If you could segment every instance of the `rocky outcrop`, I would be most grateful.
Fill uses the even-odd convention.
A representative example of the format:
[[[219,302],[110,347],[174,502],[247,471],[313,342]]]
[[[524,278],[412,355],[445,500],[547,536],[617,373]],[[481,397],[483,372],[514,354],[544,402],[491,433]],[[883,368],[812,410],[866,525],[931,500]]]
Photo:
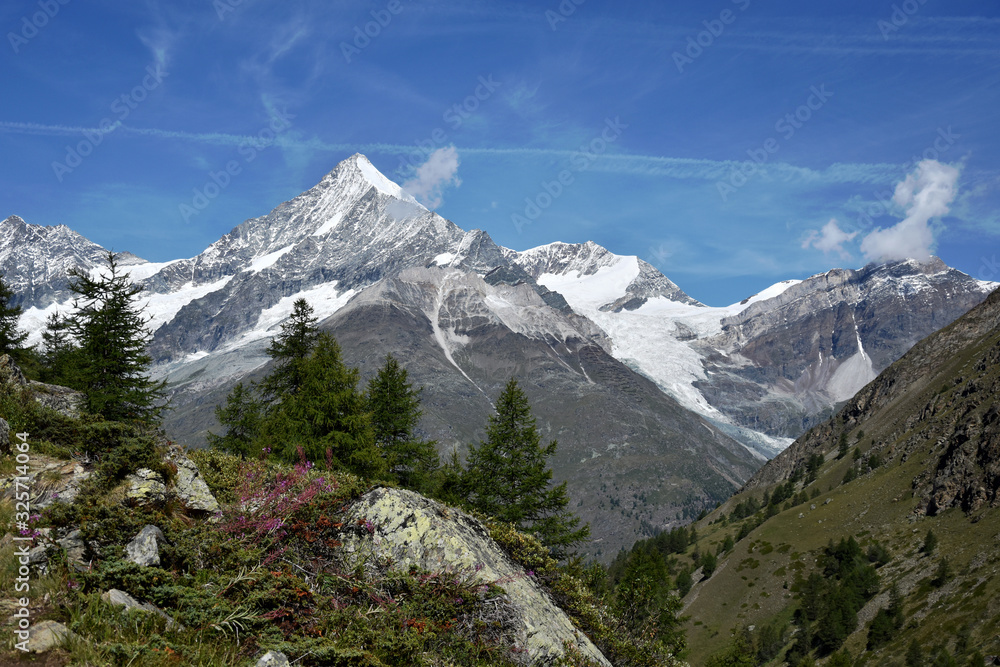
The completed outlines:
[[[142,566],[160,566],[159,544],[167,539],[158,527],[151,525],[146,525],[126,547],[127,560]]]
[[[7,454],[11,453],[10,434],[10,428],[8,422],[2,418],[0,418],[0,454]]]
[[[505,590],[518,636],[516,643],[532,664],[546,664],[564,655],[564,644],[575,645],[584,656],[603,665],[611,665],[592,642],[575,627],[567,615],[555,604],[530,573],[518,566],[493,542],[480,522],[468,515],[409,491],[381,488],[368,493],[353,505],[348,514],[348,521],[363,522],[367,529],[356,533],[345,541],[345,549],[354,563],[391,561],[393,568],[405,571],[412,567],[434,572],[459,572],[485,584],[495,584]]]
[[[28,386],[36,402],[65,416],[72,418],[79,418],[85,404],[85,395],[81,392],[73,390],[63,386],[31,381]]]
[[[72,418],[79,418],[85,402],[85,394],[66,387],[27,380],[22,371],[7,353],[0,357],[0,391],[8,391],[27,390],[35,401],[41,405]]]
[[[209,513],[217,513],[220,509],[219,503],[211,492],[195,463],[185,455],[183,449],[177,446],[171,446],[166,456],[166,461],[173,464],[176,468],[176,473],[172,483],[171,494],[179,500],[187,509]]]
[[[32,453],[26,482],[22,482],[32,490],[32,508],[43,509],[57,502],[72,502],[79,495],[82,484],[90,477],[91,473],[80,461],[65,461],[38,454]],[[0,496],[12,498],[16,488],[13,475],[0,480]]]

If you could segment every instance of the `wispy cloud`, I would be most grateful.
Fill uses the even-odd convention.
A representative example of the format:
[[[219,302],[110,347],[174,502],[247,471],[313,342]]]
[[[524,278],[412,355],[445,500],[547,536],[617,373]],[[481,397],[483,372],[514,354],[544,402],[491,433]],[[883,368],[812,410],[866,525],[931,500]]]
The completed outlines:
[[[858,235],[857,231],[848,233],[841,230],[836,220],[832,219],[819,230],[810,230],[810,235],[802,242],[802,249],[813,247],[825,253],[836,252],[843,259],[849,259],[851,255],[842,245],[852,240]]]
[[[620,153],[606,153],[593,160],[588,169],[600,173],[626,174],[712,181],[724,179],[744,163],[737,161],[667,157]],[[884,163],[836,163],[820,170],[775,161],[767,166],[765,177],[780,181],[825,184],[881,184],[899,177],[900,165]],[[282,134],[274,141],[277,146],[333,153],[365,152],[392,155],[410,155],[413,151],[413,145],[381,143],[334,143]],[[258,141],[254,136],[215,132],[203,133],[136,127],[121,125],[114,133],[181,141],[212,146],[237,146]],[[464,157],[536,158],[548,161],[557,160],[568,161],[581,154],[574,150],[543,148],[456,147]],[[62,136],[80,135],[84,131],[95,132],[97,128],[0,121],[0,132],[19,134]]]

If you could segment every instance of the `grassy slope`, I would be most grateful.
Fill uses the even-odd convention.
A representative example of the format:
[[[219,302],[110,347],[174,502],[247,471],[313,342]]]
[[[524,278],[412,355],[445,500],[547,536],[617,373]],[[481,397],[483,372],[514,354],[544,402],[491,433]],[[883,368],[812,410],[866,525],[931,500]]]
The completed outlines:
[[[804,489],[811,495],[818,489],[820,496],[771,517],[735,546],[710,579],[696,585],[685,599],[691,664],[702,665],[708,656],[727,645],[735,628],[790,618],[797,601],[791,589],[797,573],[806,576],[816,568],[816,557],[829,540],[853,535],[864,547],[876,539],[890,549],[894,560],[879,570],[884,588],[859,614],[859,626],[846,645],[856,657],[865,649],[867,623],[880,607],[888,606],[888,587],[895,581],[904,595],[907,625],[877,656],[869,655],[870,664],[880,664],[885,658],[902,656],[913,638],[926,647],[952,639],[964,624],[973,624],[973,643],[985,653],[1000,653],[1000,576],[1000,512],[984,506],[968,515],[957,508],[926,517],[926,499],[914,490],[917,478],[933,472],[946,446],[947,425],[975,420],[996,406],[995,390],[971,410],[962,393],[970,379],[996,390],[1000,367],[984,363],[1000,346],[1000,332],[994,328],[979,336],[960,320],[935,340],[926,341],[891,369],[883,387],[868,386],[869,394],[888,391],[892,397],[873,410],[853,401],[840,415],[794,444],[786,459],[800,459],[807,453],[821,451],[827,458],[815,482]],[[720,520],[739,502],[751,496],[759,499],[782,478],[776,470],[794,465],[785,460],[771,466],[769,484],[752,484],[698,524],[700,551],[714,551],[727,533],[736,538],[740,525]],[[852,455],[836,460],[839,434],[847,431],[852,450],[862,429],[865,434],[857,446],[862,457],[876,451],[888,463],[843,486],[844,473],[854,464]],[[929,584],[941,556],[946,554],[956,576],[939,590]],[[928,528],[941,539],[936,552],[929,557],[918,552]]]

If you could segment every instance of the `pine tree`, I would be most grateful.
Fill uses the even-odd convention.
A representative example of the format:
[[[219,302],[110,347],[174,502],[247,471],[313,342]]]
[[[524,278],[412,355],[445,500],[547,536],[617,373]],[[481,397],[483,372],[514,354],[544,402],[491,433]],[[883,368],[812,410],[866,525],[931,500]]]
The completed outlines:
[[[287,461],[298,461],[298,448],[302,449],[308,459],[315,462],[330,460],[332,464],[368,478],[385,475],[387,463],[376,447],[364,397],[358,389],[360,374],[356,368],[348,368],[343,362],[339,345],[329,333],[318,334],[313,350],[299,366],[299,385],[296,392],[284,395],[280,403],[271,408],[261,428],[262,439],[273,444],[276,455]]]
[[[925,537],[925,539],[921,548],[921,552],[929,556],[933,553],[936,548],[938,541],[936,536],[930,528]]]
[[[375,442],[385,457],[389,471],[395,475],[402,486],[425,491],[433,473],[438,468],[439,462],[434,441],[425,441],[417,437],[415,432],[422,414],[420,407],[420,390],[415,390],[408,380],[407,372],[390,353],[383,366],[369,382],[366,394],[368,412],[370,413]]]
[[[28,337],[27,333],[18,329],[18,322],[22,312],[22,308],[11,304],[14,295],[13,291],[6,285],[3,279],[3,274],[0,274],[0,354],[10,354],[16,361],[24,350],[22,346]]]
[[[69,387],[83,391],[86,387],[81,374],[82,362],[80,349],[75,343],[70,335],[71,319],[56,312],[50,315],[46,322],[46,329],[42,335],[43,342],[41,379],[45,382]]]
[[[134,301],[143,288],[133,284],[127,275],[120,272],[116,256],[112,251],[106,257],[107,266],[96,278],[79,269],[71,269],[69,287],[76,297],[70,331],[79,342],[88,411],[112,421],[138,420],[155,423],[164,407],[155,405],[165,397],[164,382],[152,382],[147,373],[152,360],[145,349],[151,337],[140,309]]]
[[[216,418],[228,430],[223,437],[209,432],[208,441],[211,447],[244,457],[255,454],[259,445],[255,445],[261,429],[261,424],[264,417],[263,406],[251,387],[247,389],[241,381],[233,389],[227,397],[226,406],[216,406],[215,411]]]
[[[553,441],[543,447],[526,396],[513,377],[507,384],[497,401],[495,414],[489,417],[486,441],[470,447],[464,484],[470,504],[477,509],[502,521],[514,523],[522,529],[536,534],[557,558],[566,558],[569,548],[589,537],[589,525],[577,530],[579,519],[567,512],[568,499],[565,482],[550,489],[552,474],[545,461],[556,452],[557,443]]]
[[[302,367],[317,341],[319,335],[318,320],[313,314],[314,310],[304,298],[298,298],[293,305],[293,311],[289,320],[282,325],[280,334],[272,340],[266,352],[274,360],[276,365],[269,375],[261,383],[261,389],[266,399],[280,399],[286,395],[295,393],[303,382],[303,372]]]

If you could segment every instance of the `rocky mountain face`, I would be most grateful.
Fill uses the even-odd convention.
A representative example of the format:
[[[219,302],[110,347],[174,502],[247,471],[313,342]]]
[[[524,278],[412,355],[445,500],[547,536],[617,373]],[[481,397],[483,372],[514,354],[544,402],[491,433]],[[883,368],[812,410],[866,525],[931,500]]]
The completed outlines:
[[[870,664],[888,664],[916,646],[940,664],[950,655],[961,663],[979,653],[976,664],[998,664],[1000,615],[1000,552],[1000,415],[996,398],[1000,393],[1000,294],[999,290],[947,327],[922,340],[853,397],[834,417],[810,430],[756,473],[741,491],[697,525],[702,552],[733,538],[735,547],[722,555],[712,577],[697,582],[685,599],[692,664],[701,664],[710,653],[723,649],[729,632],[741,627],[784,627],[796,608],[806,606],[801,583],[817,570],[822,576],[825,553],[842,540],[854,539],[877,569],[877,586],[845,627],[845,647],[855,657]],[[905,622],[873,641],[875,618],[895,600]],[[795,640],[787,628],[781,640],[789,645]],[[767,501],[786,488],[777,505]],[[926,538],[932,532],[936,546]]]
[[[731,307],[711,308],[697,302],[650,265],[634,257],[620,257],[595,244],[552,244],[520,253],[497,246],[483,230],[466,231],[425,208],[379,172],[361,154],[343,161],[314,187],[263,216],[245,221],[196,257],[155,264],[128,256],[125,269],[146,288],[143,301],[150,316],[155,374],[168,380],[173,406],[164,424],[172,438],[197,445],[215,424],[213,410],[235,382],[265,373],[266,347],[299,298],[306,298],[344,347],[346,360],[370,376],[388,351],[404,361],[413,381],[425,387],[423,429],[448,453],[480,438],[492,401],[511,374],[523,379],[543,432],[561,443],[554,464],[557,480],[568,480],[576,511],[596,526],[593,550],[609,557],[636,538],[690,518],[725,498],[796,435],[860,387],[922,335],[946,324],[983,298],[986,286],[940,264],[901,263],[784,282]],[[49,313],[73,309],[64,274],[71,265],[95,271],[105,250],[63,227],[41,228],[13,217],[1,223],[0,266],[26,310],[22,323],[37,343]]]
[[[593,244],[556,244],[518,253],[514,260],[541,284],[564,295],[572,307],[598,324],[612,341],[612,354],[647,376],[686,407],[704,416],[755,450],[771,456],[812,425],[819,423],[919,340],[946,325],[982,301],[997,284],[978,281],[934,258],[924,263],[909,260],[869,266],[857,271],[838,269],[800,281],[784,281],[735,305],[719,308],[707,307],[692,299],[652,267],[634,257],[619,257]]]
[[[28,224],[18,216],[14,215],[0,222],[0,270],[8,287],[14,292],[17,303],[42,308],[57,302],[64,301],[69,297],[67,271],[72,268],[81,268],[87,270],[100,266],[108,251],[63,225],[52,227],[44,227]],[[136,264],[144,261],[128,253],[124,253],[121,259],[122,264]]]
[[[811,430],[758,472],[745,486],[745,491],[781,482],[834,434],[859,427],[865,432],[864,442],[882,461],[898,457],[903,463],[912,456],[931,457],[932,464],[912,479],[913,494],[920,502],[915,511],[933,515],[955,506],[968,513],[1000,504],[1000,408],[995,397],[1000,396],[1000,289],[960,319],[920,342],[849,401],[835,420]]]

